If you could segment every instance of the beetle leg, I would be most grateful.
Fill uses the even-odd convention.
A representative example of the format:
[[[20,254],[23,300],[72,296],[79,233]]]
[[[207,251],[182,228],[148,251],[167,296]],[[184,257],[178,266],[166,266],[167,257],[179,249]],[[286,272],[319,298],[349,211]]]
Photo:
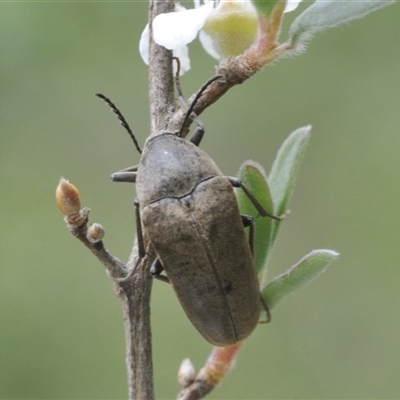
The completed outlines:
[[[164,275],[161,275],[161,273],[164,269],[158,257],[157,257],[152,264],[150,270],[150,274],[155,278],[167,283],[170,283],[170,281],[168,277]]]
[[[254,256],[254,252],[255,228],[254,218],[248,215],[241,215],[242,220],[243,222],[243,226],[245,227],[249,227],[249,243],[252,255]]]
[[[199,146],[200,143],[203,138],[205,131],[204,127],[202,125],[198,125],[196,129],[192,135],[189,139],[189,141],[197,146]],[[199,120],[198,122],[200,122]]]
[[[249,227],[250,231],[249,236],[249,243],[252,255],[254,256],[254,245],[255,235],[254,237],[255,231],[255,225],[254,218],[250,216],[246,215],[241,215],[244,227]],[[266,320],[261,322],[266,323],[267,323],[271,321],[271,314],[268,306],[260,293],[260,298],[261,304],[264,309],[266,313]]]
[[[136,166],[131,166],[123,169],[117,172],[137,172],[138,168],[138,165],[134,165]]]
[[[141,224],[141,220],[139,202],[137,198],[135,198],[134,203],[135,208],[136,226],[138,245],[138,252],[139,258],[143,258],[145,255],[145,250],[144,246],[143,233]]]
[[[267,323],[271,321],[271,314],[268,306],[264,300],[260,292],[260,296],[261,304],[264,309],[266,313],[267,318],[266,321],[262,321],[263,323]]]
[[[112,174],[111,176],[111,180],[115,182],[127,182],[134,183],[136,182],[136,178],[138,166],[132,166]]]
[[[284,219],[285,215],[281,216],[276,216],[271,214],[267,212],[266,211],[256,198],[240,179],[233,177],[227,177],[227,178],[231,183],[233,187],[240,188],[243,190],[258,212],[262,217],[266,217],[267,216],[273,219],[280,221]]]
[[[249,243],[252,254],[254,257],[254,253],[255,225],[254,218],[248,215],[241,215],[244,227],[249,227],[250,231],[249,236]],[[271,314],[269,308],[266,303],[262,297],[262,296],[260,292],[260,298],[261,304],[264,309],[266,313],[266,320],[261,322],[266,323],[270,322],[271,318]]]

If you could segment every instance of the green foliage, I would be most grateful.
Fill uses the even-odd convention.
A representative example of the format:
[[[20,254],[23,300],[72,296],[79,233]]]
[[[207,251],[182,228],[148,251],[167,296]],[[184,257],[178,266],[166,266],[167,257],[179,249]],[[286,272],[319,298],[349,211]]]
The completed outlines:
[[[306,126],[294,131],[285,141],[279,150],[270,172],[268,179],[273,200],[276,207],[276,211],[278,215],[284,214],[287,210],[288,206],[294,186],[298,170],[306,148],[310,136],[311,126]],[[275,222],[273,233],[272,231],[273,240],[275,240],[280,224]]]
[[[267,255],[272,243],[271,243],[274,220],[268,217],[262,218],[258,215],[257,211],[252,203],[243,191],[239,189],[236,192],[237,198],[240,205],[240,210],[242,214],[252,216],[255,221],[255,230],[257,233],[255,236],[255,252],[254,256],[256,269],[260,273],[265,263]],[[253,194],[263,207],[269,214],[274,214],[274,209],[272,199],[263,168],[259,164],[252,161],[246,161],[240,168],[238,176]]]
[[[273,279],[262,291],[263,298],[271,309],[286,295],[303,286],[309,283],[325,270],[339,255],[337,252],[329,250],[316,250],[308,254],[295,265],[282,274]]]
[[[237,190],[237,197],[241,214],[251,215],[255,220],[256,231],[255,242],[255,263],[261,282],[262,295],[267,304],[271,308],[286,295],[307,284],[323,271],[340,255],[332,250],[315,250],[303,258],[295,265],[266,285],[267,261],[274,244],[281,221],[266,217],[260,217],[251,202],[242,190]],[[263,169],[259,164],[252,161],[244,162],[239,171],[239,177],[258,200],[268,213],[274,215],[284,215],[291,197],[299,167],[310,136],[311,127],[307,126],[299,129],[292,133],[283,143],[273,164],[268,180]]]
[[[317,0],[299,16],[295,20],[290,29],[289,36],[290,45],[296,50],[302,50],[307,42],[312,36],[316,32],[335,27],[343,23],[348,22],[354,19],[360,18],[378,9],[394,3],[394,0],[351,1],[340,2],[336,0]]]

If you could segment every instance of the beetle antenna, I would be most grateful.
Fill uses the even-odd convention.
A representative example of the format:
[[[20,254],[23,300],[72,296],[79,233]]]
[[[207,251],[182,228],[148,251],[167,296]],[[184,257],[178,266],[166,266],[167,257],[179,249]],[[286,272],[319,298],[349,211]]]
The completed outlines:
[[[189,106],[184,98],[180,82],[180,68],[181,66],[180,61],[178,57],[173,57],[173,60],[175,60],[177,64],[177,68],[175,76],[175,82],[178,94],[178,99],[183,109],[187,110],[188,111],[190,107]],[[195,121],[198,126],[202,126],[202,124],[197,115],[192,112],[191,113],[190,117],[191,117],[193,121]],[[183,124],[182,125],[182,126],[178,136],[181,137]],[[185,118],[185,123],[187,119],[188,118]]]
[[[177,63],[177,69],[175,77],[175,82],[179,97],[179,102],[181,103],[182,107],[186,109],[187,111],[185,118],[181,126],[178,136],[181,137],[183,129],[188,119],[191,118],[196,122],[198,126],[202,126],[202,124],[195,113],[193,111],[195,106],[205,90],[215,81],[223,77],[221,75],[217,75],[213,77],[204,84],[200,89],[196,95],[193,101],[189,107],[183,95],[180,83],[179,75],[180,71],[180,60],[176,57],[172,57]]]
[[[216,75],[208,80],[200,89],[199,91],[196,95],[188,111],[183,124],[184,125],[189,117],[192,113],[195,106],[205,90],[215,81],[224,77],[221,75]]]
[[[98,93],[95,94],[95,95],[105,101],[111,109],[116,115],[120,122],[120,123],[125,129],[128,133],[132,139],[137,150],[141,155],[142,151],[131,129],[129,125],[120,111],[112,101],[107,97],[102,94]]]

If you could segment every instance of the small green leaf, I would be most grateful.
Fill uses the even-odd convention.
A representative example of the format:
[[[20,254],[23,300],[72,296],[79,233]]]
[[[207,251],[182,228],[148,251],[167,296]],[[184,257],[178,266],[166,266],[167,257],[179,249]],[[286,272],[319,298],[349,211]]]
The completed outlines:
[[[307,126],[298,129],[289,136],[282,145],[277,155],[268,178],[269,185],[277,216],[284,214],[287,210],[288,205],[294,186],[297,173],[307,144],[310,136],[311,126]],[[274,228],[272,236],[272,241],[274,241],[281,223],[274,223]]]
[[[297,289],[309,283],[325,270],[332,262],[338,258],[339,253],[331,250],[314,250],[302,259],[295,265],[285,272],[277,277],[269,283],[266,286],[262,291],[262,295],[264,300],[271,310],[283,297]]]
[[[274,221],[268,217],[260,217],[253,204],[246,195],[242,189],[237,189],[236,194],[241,214],[253,216],[255,223],[255,265],[258,272],[262,271],[271,243],[271,234]],[[263,207],[267,213],[274,214],[273,206],[269,188],[267,184],[264,170],[258,163],[251,161],[246,161],[240,168],[238,176]]]
[[[312,5],[296,18],[291,27],[289,33],[289,44],[296,50],[302,50],[305,46],[306,42],[311,38],[314,33],[337,26],[343,23],[348,22],[354,19],[360,18],[378,9],[396,2],[393,0],[350,0],[346,1],[330,0],[316,0]]]

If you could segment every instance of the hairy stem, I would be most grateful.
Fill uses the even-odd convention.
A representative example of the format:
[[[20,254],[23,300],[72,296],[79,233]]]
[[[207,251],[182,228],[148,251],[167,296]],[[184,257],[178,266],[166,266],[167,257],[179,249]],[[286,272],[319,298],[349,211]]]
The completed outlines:
[[[193,382],[191,382],[178,393],[177,400],[197,400],[202,398],[215,388],[223,379],[232,367],[234,363],[237,354],[243,344],[243,340],[231,346],[225,347],[220,347],[214,346],[214,347],[206,363]]]

